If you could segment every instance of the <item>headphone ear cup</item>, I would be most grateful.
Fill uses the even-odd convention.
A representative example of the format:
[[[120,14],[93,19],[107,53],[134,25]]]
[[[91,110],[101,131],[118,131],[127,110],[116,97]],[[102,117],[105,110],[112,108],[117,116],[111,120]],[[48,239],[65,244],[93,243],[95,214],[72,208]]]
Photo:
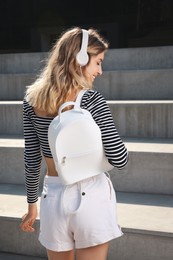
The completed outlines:
[[[78,53],[76,57],[76,59],[79,65],[81,66],[85,66],[88,62],[89,58],[87,53],[83,51],[82,51],[78,52]]]
[[[79,52],[77,53],[76,58],[77,61],[80,66],[84,66],[88,63],[89,59],[89,57],[87,53],[88,41],[88,36],[89,38],[88,31],[83,29],[82,30],[82,39],[81,48]]]

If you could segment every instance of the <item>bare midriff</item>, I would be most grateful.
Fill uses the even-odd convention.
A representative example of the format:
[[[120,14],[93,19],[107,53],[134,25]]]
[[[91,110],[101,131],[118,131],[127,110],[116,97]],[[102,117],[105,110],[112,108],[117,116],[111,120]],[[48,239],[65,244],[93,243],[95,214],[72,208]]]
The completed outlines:
[[[49,176],[58,176],[58,173],[57,173],[53,159],[51,158],[44,157],[44,159],[46,163],[47,169],[47,173],[45,173]]]

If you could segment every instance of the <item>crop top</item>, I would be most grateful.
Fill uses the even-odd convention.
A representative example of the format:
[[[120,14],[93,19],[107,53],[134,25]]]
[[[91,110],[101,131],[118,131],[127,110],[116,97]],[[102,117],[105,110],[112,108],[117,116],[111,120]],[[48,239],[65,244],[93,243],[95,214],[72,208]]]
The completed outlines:
[[[48,139],[48,129],[50,124],[54,117],[41,117],[36,115],[34,111],[32,106],[26,100],[24,96],[23,105],[23,118],[24,138],[25,144],[24,153],[25,175],[25,184],[27,195],[27,203],[33,203],[38,200],[39,192],[39,187],[42,155],[53,159],[50,149]],[[119,135],[117,130],[109,107],[105,99],[102,94],[95,90],[88,90],[83,96],[81,102],[81,107],[88,110],[92,115],[95,121],[100,128],[102,136],[103,145],[105,150],[105,154],[111,164],[118,169],[122,169],[127,164],[128,160],[128,151]]]

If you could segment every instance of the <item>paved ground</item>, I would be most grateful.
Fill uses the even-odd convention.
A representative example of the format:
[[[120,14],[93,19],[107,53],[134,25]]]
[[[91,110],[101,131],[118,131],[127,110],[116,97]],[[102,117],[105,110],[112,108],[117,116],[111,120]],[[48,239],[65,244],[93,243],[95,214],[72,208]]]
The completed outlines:
[[[33,257],[21,255],[10,254],[4,253],[0,253],[0,260],[47,260],[47,258]]]

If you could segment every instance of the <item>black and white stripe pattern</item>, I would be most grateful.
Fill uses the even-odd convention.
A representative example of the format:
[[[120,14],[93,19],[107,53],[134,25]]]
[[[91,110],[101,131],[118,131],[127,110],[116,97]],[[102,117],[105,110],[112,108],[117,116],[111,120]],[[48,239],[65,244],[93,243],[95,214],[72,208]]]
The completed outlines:
[[[32,107],[28,103],[24,98],[23,105],[23,122],[24,130],[25,148],[24,152],[25,172],[25,182],[27,194],[27,199],[28,203],[35,203],[38,199],[39,184],[41,163],[42,158],[42,154],[46,157],[52,158],[52,156],[49,145],[48,140],[48,128],[50,124],[54,117],[40,117],[35,114]],[[114,121],[109,107],[106,101],[102,95],[98,92],[94,90],[88,90],[84,95],[81,103],[81,107],[89,110],[93,117],[96,122],[100,128],[102,134],[102,138],[106,156],[111,164],[117,168],[121,169],[127,164],[128,158],[128,152],[116,129]]]
[[[109,107],[105,99],[99,92],[92,90],[91,90],[87,92],[86,93],[83,97],[81,106],[86,109],[89,110],[98,126],[99,126],[102,134],[102,139],[105,151],[105,154],[111,164],[119,169],[122,169],[127,164],[128,158],[128,154],[127,150],[118,133]]]

